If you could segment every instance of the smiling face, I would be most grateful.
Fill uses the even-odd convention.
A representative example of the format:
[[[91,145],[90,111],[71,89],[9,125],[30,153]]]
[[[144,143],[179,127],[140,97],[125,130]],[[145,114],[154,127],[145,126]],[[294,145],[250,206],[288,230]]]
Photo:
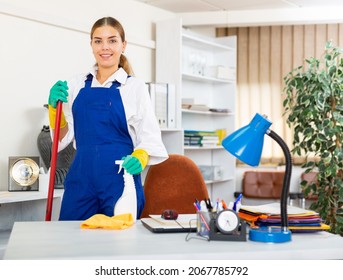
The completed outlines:
[[[109,25],[104,25],[106,26],[101,26],[95,29],[92,35],[91,44],[94,56],[98,65],[99,70],[104,69],[113,71],[117,71],[121,55],[124,51],[126,46],[126,41],[123,41],[118,31],[113,27]]]

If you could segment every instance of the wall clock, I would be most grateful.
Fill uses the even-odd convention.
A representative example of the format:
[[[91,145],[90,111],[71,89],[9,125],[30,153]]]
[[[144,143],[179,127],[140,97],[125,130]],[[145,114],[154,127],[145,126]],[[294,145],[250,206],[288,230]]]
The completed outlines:
[[[39,157],[9,157],[9,184],[8,191],[38,191],[39,185]]]

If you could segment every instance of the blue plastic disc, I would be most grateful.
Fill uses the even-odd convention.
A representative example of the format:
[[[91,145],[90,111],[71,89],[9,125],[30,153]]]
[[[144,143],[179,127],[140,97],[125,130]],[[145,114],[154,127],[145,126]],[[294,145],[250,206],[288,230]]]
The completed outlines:
[[[280,228],[262,227],[261,228],[255,229],[250,229],[249,232],[249,239],[252,241],[263,242],[276,243],[280,243],[287,242],[292,240],[292,235],[290,230],[281,230]]]

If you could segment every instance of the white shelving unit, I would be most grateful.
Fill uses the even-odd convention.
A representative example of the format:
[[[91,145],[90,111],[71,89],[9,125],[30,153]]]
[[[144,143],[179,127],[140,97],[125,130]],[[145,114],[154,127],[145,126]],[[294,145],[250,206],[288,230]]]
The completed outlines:
[[[46,192],[34,191],[17,191],[13,192],[5,191],[0,191],[0,206],[3,204],[31,201],[40,200],[46,200],[48,195]],[[60,189],[56,189],[55,191],[54,189],[54,198],[58,198],[62,197],[64,190]]]
[[[0,193],[0,230],[8,231],[12,229],[14,222],[19,221],[45,221],[47,199],[48,195],[46,191],[18,191],[14,192],[2,191]],[[64,190],[60,189],[55,189],[53,199],[52,220],[58,220],[59,213],[61,204],[61,199],[63,195]]]
[[[232,201],[235,188],[235,159],[224,149],[220,146],[210,147],[201,147],[183,146],[184,136],[184,130],[194,130],[213,131],[219,129],[225,129],[227,134],[231,133],[234,129],[235,119],[235,105],[236,83],[235,75],[230,77],[217,75],[215,71],[220,66],[224,69],[236,70],[236,37],[215,38],[196,33],[182,27],[180,19],[163,20],[156,23],[156,82],[173,83],[176,89],[177,130],[170,132],[163,131],[163,139],[168,138],[166,144],[168,152],[184,154],[192,159],[199,165],[207,165],[220,166],[223,171],[222,180],[206,181],[211,199],[221,198],[227,201]],[[206,111],[197,111],[181,108],[182,98],[191,99],[196,104],[202,104],[211,108],[222,109],[227,109],[229,113],[221,113]]]
[[[0,230],[11,230],[15,221],[45,221],[46,209],[48,195],[49,179],[50,173],[45,174],[40,174],[39,179],[39,191],[0,191]],[[58,220],[61,202],[64,191],[64,189],[54,189],[52,216],[52,220]]]

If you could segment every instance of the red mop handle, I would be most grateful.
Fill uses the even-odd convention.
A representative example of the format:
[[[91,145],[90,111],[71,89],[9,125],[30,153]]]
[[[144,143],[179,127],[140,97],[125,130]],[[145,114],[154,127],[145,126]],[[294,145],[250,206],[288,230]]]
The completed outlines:
[[[60,130],[60,126],[62,110],[62,103],[63,102],[59,101],[57,102],[56,113],[55,127],[52,148],[52,152],[50,168],[49,187],[48,192],[47,205],[46,212],[46,216],[45,220],[47,221],[51,221],[52,209],[53,200],[54,192],[55,178],[56,168],[58,149],[59,138]]]

